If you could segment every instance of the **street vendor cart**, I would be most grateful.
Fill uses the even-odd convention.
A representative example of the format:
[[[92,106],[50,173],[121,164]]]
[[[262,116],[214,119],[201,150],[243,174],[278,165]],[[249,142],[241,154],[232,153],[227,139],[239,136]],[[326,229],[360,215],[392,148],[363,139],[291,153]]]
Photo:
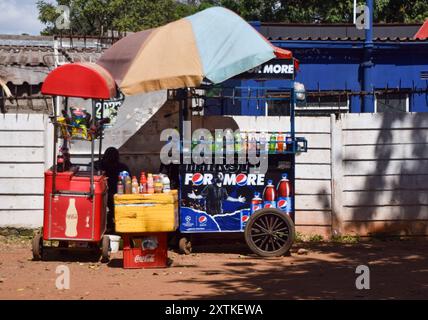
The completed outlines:
[[[194,234],[243,232],[248,246],[254,253],[265,257],[282,255],[289,251],[295,238],[295,154],[307,151],[307,140],[303,137],[296,137],[295,128],[295,115],[296,95],[302,95],[294,80],[298,62],[294,59],[274,59],[260,66],[255,74],[243,73],[219,85],[204,85],[196,90],[180,90],[170,94],[171,98],[180,100],[181,145],[180,186],[180,208],[179,245],[180,251],[187,254],[192,251],[191,239]],[[287,117],[268,117],[266,107],[273,102],[285,109]],[[255,112],[263,108],[262,115],[242,116],[242,110],[252,106]],[[238,86],[250,76],[255,80],[255,85]],[[268,71],[274,69],[288,71],[273,78]],[[208,138],[197,131],[201,130],[209,130]],[[280,85],[273,85],[277,79],[281,79]],[[227,139],[227,129],[231,139]],[[208,150],[208,155],[200,154]]]
[[[178,145],[180,158],[163,165],[180,165],[179,215],[180,249],[185,253],[191,252],[191,243],[186,235],[198,233],[231,232],[245,232],[247,243],[254,252],[262,256],[276,256],[288,252],[294,240],[294,205],[295,156],[297,152],[305,152],[307,148],[306,139],[295,137],[294,114],[296,94],[294,78],[298,63],[290,51],[274,46],[243,19],[231,11],[220,7],[214,7],[158,28],[138,32],[120,40],[105,52],[98,63],[110,72],[123,93],[128,96],[160,90],[169,90],[169,97],[179,102],[180,130],[178,141],[173,138],[172,145]],[[284,125],[273,133],[268,123],[262,128],[252,127],[253,134],[263,133],[269,136],[269,145],[262,142],[261,136],[249,138],[248,128],[243,131],[246,137],[233,140],[233,151],[221,151],[220,160],[232,157],[231,162],[218,164],[212,161],[217,155],[206,151],[214,145],[207,137],[192,137],[194,131],[186,129],[186,122],[197,123],[196,129],[208,128],[212,135],[216,135],[215,130],[229,128],[226,121],[216,123],[204,115],[208,101],[218,101],[219,109],[223,110],[227,103],[233,106],[246,103],[262,105],[272,101],[288,102],[289,126],[285,117],[278,120]],[[260,75],[268,72],[281,76],[289,82],[285,85],[274,85],[271,89],[268,82],[243,86],[240,80],[245,73],[256,81],[263,80]],[[256,153],[270,163],[264,171],[258,171],[244,150],[251,145],[246,139],[251,139]],[[200,146],[205,147],[202,158],[208,158],[206,162],[195,161],[192,155]],[[205,101],[196,106],[191,103],[192,99]],[[236,121],[233,130],[239,130],[240,126]],[[217,115],[222,116],[227,114],[220,111]],[[195,113],[201,113],[199,118],[194,117]],[[285,60],[280,63],[274,59]],[[235,110],[235,114],[243,114]]]
[[[99,65],[88,63],[74,63],[61,66],[50,73],[43,84],[42,93],[53,97],[54,104],[53,113],[51,120],[54,127],[53,148],[53,166],[45,172],[44,203],[44,215],[42,231],[34,236],[32,249],[35,260],[43,259],[45,248],[67,250],[73,244],[99,252],[100,248],[103,260],[107,261],[109,257],[109,239],[106,234],[107,180],[103,173],[96,170],[94,163],[96,150],[96,140],[98,144],[98,159],[101,159],[103,127],[107,120],[102,118],[97,119],[95,109],[96,100],[106,100],[116,96],[116,85],[109,73]],[[70,140],[81,140],[91,144],[91,163],[85,171],[71,163],[70,150]],[[74,108],[69,106],[69,98],[91,99],[92,104],[91,113],[87,112],[84,108]],[[45,245],[54,241],[59,242],[59,246]]]

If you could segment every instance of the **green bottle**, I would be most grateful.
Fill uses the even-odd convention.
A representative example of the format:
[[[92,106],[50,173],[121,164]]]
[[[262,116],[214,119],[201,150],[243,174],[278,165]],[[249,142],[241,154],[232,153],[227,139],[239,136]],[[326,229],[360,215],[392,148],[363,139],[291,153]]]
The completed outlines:
[[[239,132],[235,132],[234,136],[235,142],[235,153],[240,153],[242,149],[241,140],[242,140],[241,138],[241,134]]]
[[[275,154],[276,152],[277,135],[276,133],[272,133],[270,137],[269,146],[269,154]]]

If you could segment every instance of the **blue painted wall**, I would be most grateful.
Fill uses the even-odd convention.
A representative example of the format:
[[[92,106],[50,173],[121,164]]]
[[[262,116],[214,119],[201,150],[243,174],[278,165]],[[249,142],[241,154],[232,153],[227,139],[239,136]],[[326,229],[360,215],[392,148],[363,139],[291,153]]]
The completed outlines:
[[[362,91],[362,81],[361,77],[362,69],[360,65],[363,60],[363,42],[331,41],[272,41],[276,46],[291,50],[296,58],[300,60],[300,71],[297,76],[296,80],[305,84],[307,91],[337,90]],[[426,90],[428,86],[428,80],[421,79],[421,71],[428,71],[428,41],[423,42],[376,42],[373,53],[374,73],[372,88],[376,89],[397,88]],[[219,105],[213,106],[207,110],[207,114],[220,114],[265,115],[264,104],[246,100],[232,104],[228,102],[223,103],[223,110],[219,110]],[[410,112],[428,112],[428,99],[427,94],[410,94]],[[239,81],[225,82],[225,86],[273,86],[286,87],[289,82],[285,81],[268,81],[263,83],[252,81],[243,81],[239,85]],[[360,97],[351,97],[351,105],[350,112],[357,113],[362,112]],[[366,110],[367,113],[375,110]]]

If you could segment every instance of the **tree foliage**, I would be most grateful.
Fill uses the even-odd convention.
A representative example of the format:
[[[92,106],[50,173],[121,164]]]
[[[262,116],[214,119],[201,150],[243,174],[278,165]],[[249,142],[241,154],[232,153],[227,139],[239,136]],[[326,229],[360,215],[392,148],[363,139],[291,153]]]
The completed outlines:
[[[353,0],[348,0],[244,0],[131,0],[56,0],[56,5],[65,5],[70,8],[71,32],[76,34],[99,35],[108,30],[115,30],[120,32],[131,31],[138,31],[149,28],[156,27],[189,15],[212,6],[224,6],[234,11],[247,20],[253,21],[302,23],[352,23]],[[416,22],[420,23],[428,18],[428,0],[375,0],[375,22],[398,22],[405,23]],[[51,34],[60,33],[54,24],[60,14],[55,11],[56,6],[45,0],[39,0],[37,3],[39,11],[39,18],[46,26],[43,34]]]

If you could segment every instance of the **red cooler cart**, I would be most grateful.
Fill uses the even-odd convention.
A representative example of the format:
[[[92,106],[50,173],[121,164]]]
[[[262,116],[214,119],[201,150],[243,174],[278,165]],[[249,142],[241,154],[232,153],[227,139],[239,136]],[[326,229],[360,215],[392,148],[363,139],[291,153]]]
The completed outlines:
[[[87,63],[73,63],[59,67],[50,73],[43,84],[42,94],[53,96],[54,106],[53,114],[51,117],[54,128],[53,166],[45,172],[44,205],[44,216],[42,232],[35,235],[32,248],[34,260],[43,260],[43,252],[46,247],[45,242],[58,241],[60,250],[68,249],[71,243],[85,244],[86,248],[99,252],[101,246],[102,259],[107,262],[109,258],[109,237],[105,235],[106,230],[107,198],[108,189],[107,180],[103,173],[95,170],[94,162],[95,158],[95,141],[99,140],[99,151],[98,158],[101,159],[102,145],[102,132],[103,126],[107,121],[102,116],[97,120],[95,106],[96,100],[107,100],[116,96],[116,84],[108,72],[98,65]],[[87,114],[87,125],[82,128],[86,137],[80,138],[91,143],[91,163],[88,170],[83,171],[69,163],[68,142],[75,137],[70,132],[81,130],[76,125],[65,120],[69,113],[68,98],[92,99],[92,114]],[[57,153],[58,140],[62,140],[61,152]],[[63,103],[59,103],[58,97],[64,97]],[[48,248],[58,248],[51,245]]]

